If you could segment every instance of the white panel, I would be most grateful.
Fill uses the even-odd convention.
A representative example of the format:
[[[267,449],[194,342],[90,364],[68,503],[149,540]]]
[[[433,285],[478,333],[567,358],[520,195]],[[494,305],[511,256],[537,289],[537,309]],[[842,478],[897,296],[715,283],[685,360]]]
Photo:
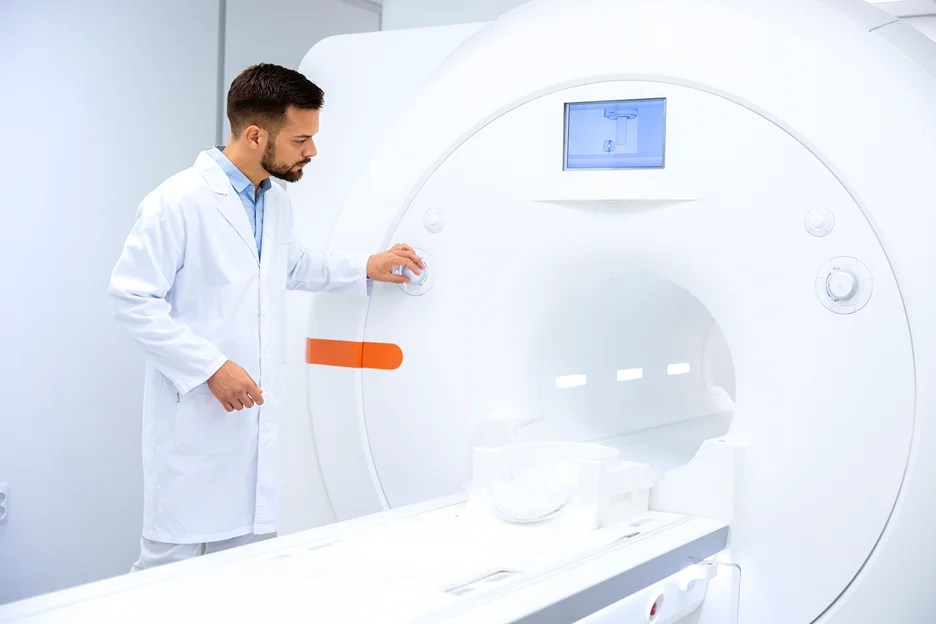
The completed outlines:
[[[416,97],[440,62],[480,27],[473,24],[408,32],[383,32],[370,35],[330,37],[311,48],[299,69],[316,78],[324,90],[326,99],[318,141],[319,155],[307,169],[302,182],[287,187],[295,208],[295,235],[312,248],[326,247],[335,220],[361,169],[403,110]],[[312,301],[329,302],[331,311],[340,316],[340,296],[288,293],[289,414],[286,426],[293,432],[287,436],[282,533],[333,521],[332,505],[344,518],[380,508],[378,498],[372,494],[367,507],[353,492],[368,492],[370,478],[357,456],[363,449],[346,449],[334,444],[341,434],[334,429],[355,428],[356,423],[333,418],[332,395],[324,390],[349,373],[345,370],[312,368],[327,376],[310,385],[305,358],[305,338],[322,336],[315,324],[308,324]],[[329,483],[330,500],[321,482],[317,460],[324,453],[326,463],[341,462],[345,467]],[[309,410],[316,421],[314,435],[321,443],[314,446],[309,421]],[[379,114],[375,114],[374,101],[379,101]]]
[[[490,21],[523,4],[527,0],[383,0],[382,30],[393,30]]]
[[[933,0],[866,0],[895,17],[904,18],[910,17],[932,15],[936,14],[936,2]],[[847,0],[831,0],[834,1],[849,1]]]
[[[212,143],[215,128],[219,3],[178,0],[145,3],[104,0],[89,3],[4,1],[0,19],[0,117],[6,120],[0,168],[6,175],[2,213],[5,236],[0,252],[4,272],[0,334],[3,353],[0,375],[6,386],[0,424],[0,479],[10,486],[9,520],[0,530],[0,602],[127,572],[138,554],[142,506],[140,439],[143,371],[142,355],[115,327],[106,295],[108,278],[143,197],[167,177],[193,164],[197,151]]]
[[[877,7],[863,0],[817,0],[817,1],[850,17],[856,24],[869,31],[891,22],[896,18],[885,10],[887,5],[881,7]]]
[[[913,26],[929,38],[936,41],[936,15],[929,16],[909,18],[903,20]],[[934,4],[934,9],[936,9],[936,4]]]

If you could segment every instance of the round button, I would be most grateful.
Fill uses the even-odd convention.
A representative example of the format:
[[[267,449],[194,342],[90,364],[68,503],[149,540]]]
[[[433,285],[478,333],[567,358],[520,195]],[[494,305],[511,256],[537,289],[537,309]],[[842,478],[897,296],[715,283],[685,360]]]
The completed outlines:
[[[835,219],[833,213],[827,208],[810,209],[806,215],[804,221],[805,227],[810,234],[817,237],[823,237],[829,234],[833,230],[835,223]]]
[[[432,233],[438,233],[444,228],[446,219],[443,211],[437,208],[433,208],[425,212],[423,222],[426,230]]]
[[[854,275],[846,271],[837,270],[830,274],[827,280],[827,291],[830,297],[837,301],[847,300],[854,296],[858,288],[858,283]]]

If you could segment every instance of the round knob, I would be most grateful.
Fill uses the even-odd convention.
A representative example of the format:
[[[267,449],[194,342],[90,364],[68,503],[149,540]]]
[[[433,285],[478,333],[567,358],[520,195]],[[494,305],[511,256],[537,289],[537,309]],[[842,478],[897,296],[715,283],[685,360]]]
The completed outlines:
[[[397,284],[401,291],[410,296],[420,296],[425,294],[433,287],[434,283],[439,277],[436,270],[433,270],[433,260],[429,254],[418,248],[414,248],[416,255],[426,267],[418,269],[421,274],[418,275],[406,266],[393,267],[394,274],[404,276],[411,281]]]
[[[854,296],[858,289],[858,282],[854,275],[846,271],[836,269],[827,277],[827,291],[830,297],[836,301],[847,300]]]
[[[407,277],[412,285],[422,285],[428,278],[428,265],[423,259],[423,263],[426,264],[426,269],[420,269],[420,274],[416,275],[409,267],[403,267],[402,274],[403,276]]]

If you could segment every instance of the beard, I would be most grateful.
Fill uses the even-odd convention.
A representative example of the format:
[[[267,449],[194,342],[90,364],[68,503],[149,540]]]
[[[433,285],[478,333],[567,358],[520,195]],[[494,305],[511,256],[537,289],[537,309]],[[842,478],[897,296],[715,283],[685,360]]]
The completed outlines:
[[[293,164],[285,164],[277,162],[275,156],[275,141],[271,141],[267,145],[261,158],[261,167],[273,177],[289,182],[297,182],[302,178],[303,172],[302,167],[311,160],[306,159]]]

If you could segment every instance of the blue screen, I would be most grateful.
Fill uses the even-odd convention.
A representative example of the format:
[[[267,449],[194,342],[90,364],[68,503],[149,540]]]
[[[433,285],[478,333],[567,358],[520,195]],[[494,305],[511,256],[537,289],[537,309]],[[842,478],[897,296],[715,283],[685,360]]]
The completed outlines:
[[[566,104],[565,141],[565,169],[639,169],[664,167],[666,98],[654,99],[577,103]]]

